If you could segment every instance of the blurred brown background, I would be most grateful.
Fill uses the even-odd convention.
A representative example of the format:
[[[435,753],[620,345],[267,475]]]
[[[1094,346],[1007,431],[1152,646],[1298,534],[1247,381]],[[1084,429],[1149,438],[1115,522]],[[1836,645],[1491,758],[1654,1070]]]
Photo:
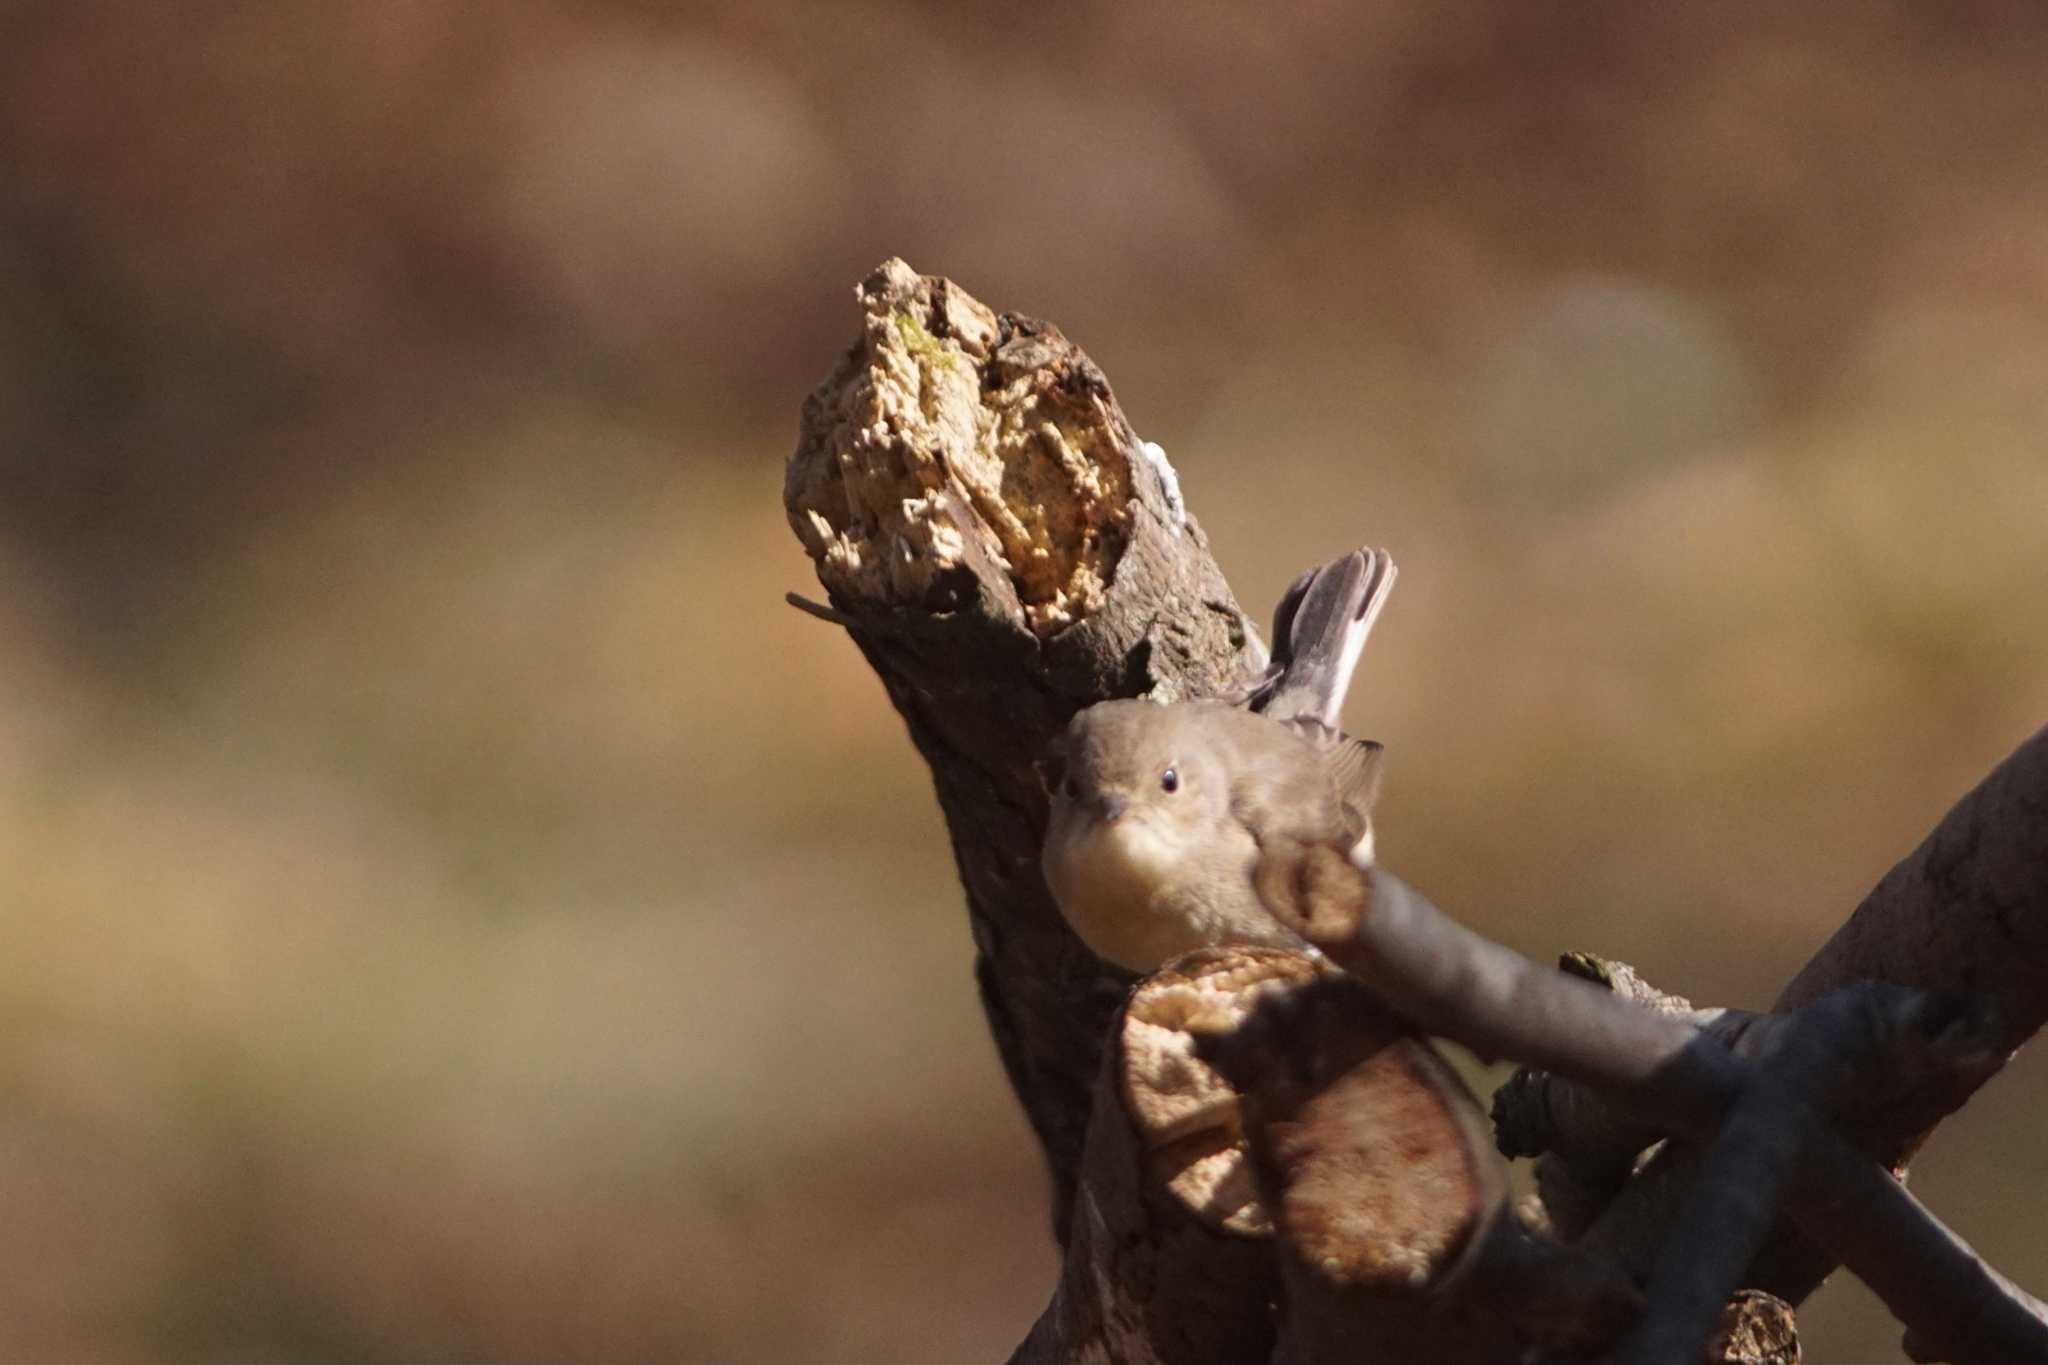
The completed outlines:
[[[1392,748],[1384,856],[1461,915],[1535,955],[1590,946],[1701,998],[1759,1005],[1959,792],[2048,715],[2048,21],[2028,3],[1513,7],[1454,0],[1280,6],[541,3],[17,0],[0,12],[0,1273],[0,1356],[44,1362],[998,1361],[1045,1301],[1053,1270],[1038,1160],[981,1028],[946,842],[919,765],[849,642],[777,600],[813,582],[778,505],[799,402],[855,332],[851,285],[887,254],[1062,326],[1104,364],[1140,431],[1167,447],[1246,604],[1260,615],[1299,567],[1362,540],[1391,546],[1405,569],[1349,714]],[[2025,1284],[2048,1290],[2040,1064],[2023,1057],[1922,1158],[1922,1193]],[[1808,1314],[1811,1359],[1896,1359],[1896,1332],[1861,1288],[1834,1284]]]

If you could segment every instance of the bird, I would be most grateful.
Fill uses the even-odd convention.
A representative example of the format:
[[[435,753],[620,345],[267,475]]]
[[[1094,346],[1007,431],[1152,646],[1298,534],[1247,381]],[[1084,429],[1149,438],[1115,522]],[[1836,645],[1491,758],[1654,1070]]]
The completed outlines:
[[[1383,550],[1360,549],[1300,575],[1276,609],[1272,663],[1243,697],[1160,703],[1142,699],[1105,700],[1074,715],[1045,767],[1051,809],[1040,864],[1048,888],[1069,926],[1099,958],[1142,974],[1191,949],[1216,944],[1304,945],[1264,910],[1251,879],[1262,841],[1275,837],[1347,847],[1353,862],[1366,866],[1375,855],[1371,817],[1381,781],[1383,746],[1343,734],[1335,722],[1354,669],[1396,577],[1395,564]]]

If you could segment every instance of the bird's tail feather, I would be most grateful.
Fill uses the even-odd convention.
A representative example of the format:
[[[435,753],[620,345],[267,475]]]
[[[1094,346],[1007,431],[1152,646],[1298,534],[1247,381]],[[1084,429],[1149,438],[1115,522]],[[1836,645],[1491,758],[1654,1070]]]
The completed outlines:
[[[1275,612],[1271,665],[1247,698],[1251,708],[1278,719],[1310,718],[1334,728],[1363,647],[1394,584],[1397,568],[1384,550],[1360,549],[1309,571],[1294,580]]]

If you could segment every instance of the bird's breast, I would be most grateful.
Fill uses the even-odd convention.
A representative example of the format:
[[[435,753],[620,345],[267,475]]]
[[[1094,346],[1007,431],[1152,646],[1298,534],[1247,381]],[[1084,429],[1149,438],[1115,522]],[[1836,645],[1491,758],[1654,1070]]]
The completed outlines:
[[[1253,849],[1249,838],[1228,824],[1210,838],[1189,840],[1183,831],[1142,818],[1127,818],[1111,824],[1095,824],[1048,843],[1043,863],[1049,886],[1070,926],[1097,955],[1135,971],[1151,971],[1168,959],[1199,946],[1226,941],[1269,942],[1285,936],[1257,904],[1249,879]]]
[[[1108,825],[1094,824],[1047,845],[1044,867],[1048,883],[1071,927],[1096,954],[1134,970],[1149,970],[1179,949],[1173,945],[1181,936],[1170,922],[1162,922],[1160,910],[1172,900],[1173,881],[1182,861],[1173,842],[1147,820],[1127,818]]]

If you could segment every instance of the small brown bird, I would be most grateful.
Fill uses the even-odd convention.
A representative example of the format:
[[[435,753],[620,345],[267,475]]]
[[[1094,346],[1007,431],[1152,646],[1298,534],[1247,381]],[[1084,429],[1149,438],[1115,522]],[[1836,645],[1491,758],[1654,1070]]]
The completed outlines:
[[[1243,706],[1215,699],[1168,704],[1123,700],[1100,703],[1074,716],[1053,766],[1058,778],[1040,865],[1069,925],[1098,956],[1135,971],[1149,971],[1181,952],[1217,942],[1300,946],[1262,907],[1251,882],[1260,838],[1283,834],[1305,842],[1343,842],[1359,863],[1373,857],[1371,811],[1379,786],[1381,747],[1343,735],[1334,724],[1356,662],[1396,576],[1385,552],[1362,549],[1301,576],[1276,611],[1274,662]]]

